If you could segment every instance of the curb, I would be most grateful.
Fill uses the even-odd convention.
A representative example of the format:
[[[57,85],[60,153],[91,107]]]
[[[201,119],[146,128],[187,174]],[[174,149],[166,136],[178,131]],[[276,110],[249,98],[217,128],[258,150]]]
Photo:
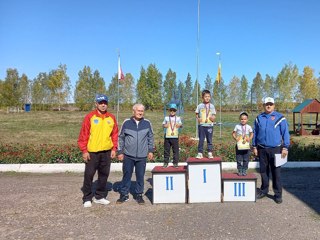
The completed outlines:
[[[84,172],[85,167],[84,163],[72,164],[67,164],[61,163],[59,164],[0,164],[0,172],[8,172],[31,173],[55,173],[72,172],[79,173]],[[320,168],[320,162],[314,162],[287,162],[282,168]],[[237,162],[222,162],[222,170],[235,170],[237,167]],[[112,163],[111,166],[110,172],[122,172],[122,163]],[[147,163],[146,171],[150,171],[156,166],[162,166],[163,163]],[[259,168],[259,162],[249,162],[249,169],[255,169]],[[183,163],[179,163],[179,165],[184,166],[188,165],[184,161]]]

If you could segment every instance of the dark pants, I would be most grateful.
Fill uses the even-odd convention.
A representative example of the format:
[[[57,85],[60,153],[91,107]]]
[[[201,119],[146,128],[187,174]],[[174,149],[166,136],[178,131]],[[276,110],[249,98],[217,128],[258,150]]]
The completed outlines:
[[[281,153],[281,147],[270,148],[266,148],[258,147],[258,151],[260,162],[260,171],[262,184],[261,185],[261,192],[267,194],[269,189],[269,173],[271,169],[272,179],[273,190],[275,195],[275,196],[280,198],[282,197],[282,193],[281,172],[281,167],[275,167],[275,154],[277,154]]]
[[[207,143],[207,148],[208,152],[212,152],[213,150],[212,140],[213,132],[213,127],[211,126],[204,126],[198,125],[199,140],[198,149],[198,153],[203,153],[204,138],[205,139],[206,137]]]
[[[164,162],[169,164],[170,152],[171,147],[172,147],[173,153],[173,163],[176,163],[176,165],[179,161],[179,139],[177,138],[165,138],[164,141]]]
[[[110,172],[111,158],[111,150],[104,151],[93,153],[95,152],[90,152],[90,159],[85,165],[84,180],[82,189],[83,193],[83,201],[91,201],[93,197],[94,193],[92,191],[92,182],[96,171],[98,171],[97,188],[96,186],[95,197],[97,199],[105,198],[107,194],[106,186],[108,178]]]
[[[134,191],[135,194],[142,194],[144,190],[144,178],[146,166],[146,158],[142,159],[137,159],[124,155],[123,166],[123,176],[121,186],[119,192],[123,195],[128,195],[129,193],[130,188],[131,184],[131,179],[133,172],[133,171],[135,167],[136,181],[136,185]]]
[[[237,168],[238,170],[241,169],[247,170],[248,168],[249,161],[250,155],[250,150],[238,150],[237,145],[236,146],[236,154]]]

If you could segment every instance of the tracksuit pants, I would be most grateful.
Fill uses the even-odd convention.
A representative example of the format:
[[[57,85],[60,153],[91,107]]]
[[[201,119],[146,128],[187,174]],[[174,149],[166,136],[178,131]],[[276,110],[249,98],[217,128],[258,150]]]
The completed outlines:
[[[177,138],[165,138],[164,141],[164,162],[169,164],[170,152],[171,147],[172,147],[173,153],[173,163],[178,164],[179,160],[179,139]]]
[[[212,138],[213,136],[213,127],[211,126],[204,126],[198,125],[199,142],[198,147],[198,153],[203,153],[204,140],[206,137],[207,143],[207,148],[208,152],[212,152],[213,150]]]

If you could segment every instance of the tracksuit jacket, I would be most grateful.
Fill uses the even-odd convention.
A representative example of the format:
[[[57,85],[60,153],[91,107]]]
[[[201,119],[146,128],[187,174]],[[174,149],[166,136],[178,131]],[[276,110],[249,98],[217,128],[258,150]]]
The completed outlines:
[[[254,135],[252,143],[253,147],[273,148],[278,146],[282,146],[288,149],[290,142],[290,137],[289,133],[288,124],[285,118],[281,113],[275,111],[269,114],[265,113],[259,114],[255,120],[254,125]]]
[[[137,123],[133,117],[129,118],[131,119],[126,119],[123,123],[120,132],[119,136],[118,153],[120,154],[124,154],[132,158],[137,159],[142,159],[147,157],[148,153],[154,151],[154,142],[152,126],[149,120],[143,118]]]
[[[107,112],[104,114],[100,114],[98,110],[94,110],[85,116],[79,136],[78,141],[78,145],[80,149],[83,153],[90,152],[97,152],[111,150],[117,150],[118,140],[118,128],[115,116]]]

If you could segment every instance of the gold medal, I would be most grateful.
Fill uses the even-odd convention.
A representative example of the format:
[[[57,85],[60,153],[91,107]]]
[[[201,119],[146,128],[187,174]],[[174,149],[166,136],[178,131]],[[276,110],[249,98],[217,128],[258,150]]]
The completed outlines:
[[[208,121],[208,119],[206,119],[205,122],[206,124]]]
[[[245,140],[241,143],[245,144],[247,142]]]
[[[174,136],[174,133],[172,131],[171,135]]]

